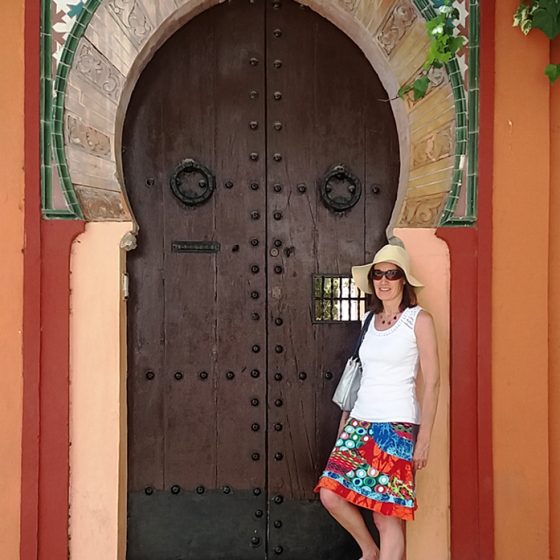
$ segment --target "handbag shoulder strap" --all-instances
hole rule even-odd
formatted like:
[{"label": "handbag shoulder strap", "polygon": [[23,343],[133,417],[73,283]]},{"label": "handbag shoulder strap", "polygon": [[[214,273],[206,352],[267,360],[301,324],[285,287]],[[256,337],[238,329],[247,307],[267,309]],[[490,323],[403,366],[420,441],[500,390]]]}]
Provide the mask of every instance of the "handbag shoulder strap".
[{"label": "handbag shoulder strap", "polygon": [[353,355],[354,359],[359,357],[359,350],[361,346],[363,340],[371,322],[374,316],[374,312],[369,312],[366,318],[362,327],[360,336],[358,340]]}]

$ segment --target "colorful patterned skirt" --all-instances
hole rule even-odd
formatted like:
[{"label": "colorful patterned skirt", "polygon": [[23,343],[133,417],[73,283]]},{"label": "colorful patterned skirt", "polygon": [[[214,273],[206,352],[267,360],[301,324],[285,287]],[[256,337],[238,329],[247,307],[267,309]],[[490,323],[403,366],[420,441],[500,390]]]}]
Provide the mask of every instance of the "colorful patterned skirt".
[{"label": "colorful patterned skirt", "polygon": [[327,488],[355,505],[390,516],[394,516],[406,520],[412,520],[417,507],[415,495],[414,472],[412,460],[418,428],[416,424],[395,422],[387,423],[372,423],[350,417],[347,422],[329,457],[326,467],[315,489],[316,493],[321,488]]}]

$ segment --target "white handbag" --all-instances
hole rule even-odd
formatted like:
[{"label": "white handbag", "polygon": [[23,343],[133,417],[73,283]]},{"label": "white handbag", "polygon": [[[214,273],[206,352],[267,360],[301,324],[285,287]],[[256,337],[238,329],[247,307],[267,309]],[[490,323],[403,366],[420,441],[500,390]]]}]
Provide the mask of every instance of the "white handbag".
[{"label": "white handbag", "polygon": [[332,401],[340,407],[344,411],[351,411],[356,401],[361,382],[362,372],[362,365],[359,358],[359,349],[374,314],[370,312],[366,318],[363,325],[360,336],[355,349],[352,355],[348,360],[342,374],[332,399]]}]

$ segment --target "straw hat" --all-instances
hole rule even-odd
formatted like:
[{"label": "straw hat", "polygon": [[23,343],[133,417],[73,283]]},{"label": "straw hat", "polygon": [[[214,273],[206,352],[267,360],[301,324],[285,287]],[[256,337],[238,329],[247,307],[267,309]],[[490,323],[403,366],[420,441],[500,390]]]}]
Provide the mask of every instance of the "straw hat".
[{"label": "straw hat", "polygon": [[396,265],[402,269],[406,277],[407,283],[417,288],[423,287],[423,284],[412,275],[410,271],[410,265],[408,253],[403,247],[396,245],[388,244],[383,247],[376,253],[372,262],[364,265],[352,267],[352,276],[357,287],[363,292],[371,294],[372,290],[368,277],[371,268],[376,264],[384,262],[388,262]]}]

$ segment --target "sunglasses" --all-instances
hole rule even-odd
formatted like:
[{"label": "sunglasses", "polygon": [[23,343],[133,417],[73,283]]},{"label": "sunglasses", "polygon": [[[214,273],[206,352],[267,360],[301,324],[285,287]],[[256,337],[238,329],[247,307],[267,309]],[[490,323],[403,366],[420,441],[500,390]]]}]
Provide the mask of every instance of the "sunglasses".
[{"label": "sunglasses", "polygon": [[381,280],[384,276],[388,281],[393,281],[401,279],[404,277],[404,272],[400,269],[392,269],[385,271],[379,270],[374,268],[371,275],[374,280]]}]

